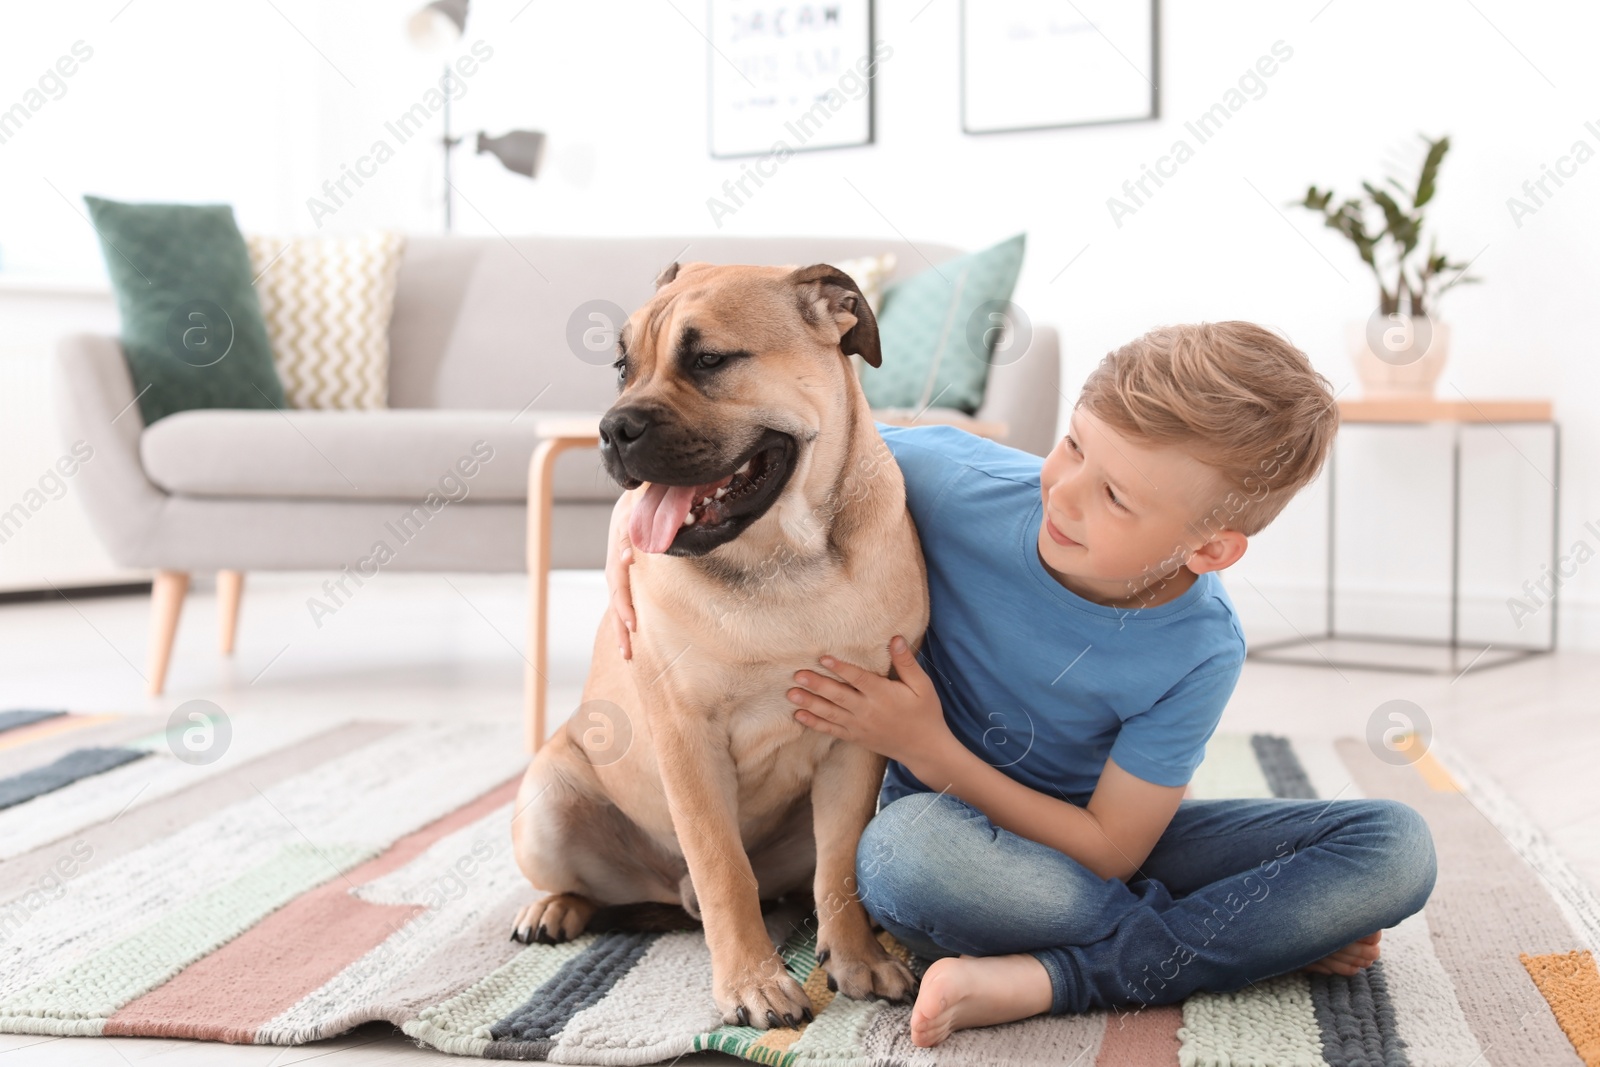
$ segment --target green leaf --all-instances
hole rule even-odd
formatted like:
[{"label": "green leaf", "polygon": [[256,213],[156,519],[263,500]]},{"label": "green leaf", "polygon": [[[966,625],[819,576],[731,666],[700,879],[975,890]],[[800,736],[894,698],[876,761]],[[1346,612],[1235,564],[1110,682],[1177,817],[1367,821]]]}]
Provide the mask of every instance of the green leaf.
[{"label": "green leaf", "polygon": [[1413,209],[1419,208],[1430,201],[1434,195],[1436,178],[1441,163],[1450,146],[1449,137],[1445,136],[1434,142],[1423,136],[1424,141],[1430,146],[1422,167],[1416,190],[1413,196]]},{"label": "green leaf", "polygon": [[1363,187],[1373,201],[1383,211],[1387,233],[1402,247],[1401,258],[1404,259],[1415,247],[1420,236],[1420,222],[1407,214],[1388,193],[1375,187],[1369,182],[1363,182]]},{"label": "green leaf", "polygon": [[1326,191],[1321,191],[1314,185],[1310,185],[1304,199],[1299,205],[1311,210],[1320,211],[1325,211],[1334,194],[1331,189]]}]

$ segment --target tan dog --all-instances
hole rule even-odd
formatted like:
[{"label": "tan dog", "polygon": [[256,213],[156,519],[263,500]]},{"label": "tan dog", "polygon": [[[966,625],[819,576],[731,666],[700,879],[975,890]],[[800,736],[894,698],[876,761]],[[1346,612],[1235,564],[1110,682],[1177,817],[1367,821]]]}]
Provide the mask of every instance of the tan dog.
[{"label": "tan dog", "polygon": [[919,646],[928,618],[926,573],[899,470],[878,433],[847,354],[881,364],[876,321],[854,281],[831,266],[788,268],[674,263],[658,276],[656,292],[619,334],[619,400],[601,422],[602,452],[609,473],[632,494],[632,593],[638,621],[631,662],[615,647],[611,611],[601,623],[580,710],[541,747],[521,784],[512,828],[516,859],[532,885],[551,893],[520,910],[512,935],[523,941],[563,941],[581,933],[600,905],[647,901],[681,905],[703,923],[713,962],[713,994],[725,1022],[759,1027],[794,1025],[813,1016],[807,995],[786,971],[762,920],[761,901],[811,888],[818,907],[817,953],[836,988],[850,997],[907,998],[917,985],[907,967],[883,950],[854,891],[855,851],[882,781],[884,757],[796,724],[786,693],[798,668],[816,670],[824,652],[885,674],[892,634]]}]

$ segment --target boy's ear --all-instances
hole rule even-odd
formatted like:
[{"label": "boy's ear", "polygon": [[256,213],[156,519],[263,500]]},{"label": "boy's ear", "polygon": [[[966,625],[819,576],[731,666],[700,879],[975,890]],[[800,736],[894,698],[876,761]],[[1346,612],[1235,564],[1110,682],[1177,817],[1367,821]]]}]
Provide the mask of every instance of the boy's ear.
[{"label": "boy's ear", "polygon": [[1224,529],[1194,551],[1185,562],[1189,570],[1196,574],[1223,570],[1235,564],[1245,553],[1248,546],[1248,537],[1237,531]]}]

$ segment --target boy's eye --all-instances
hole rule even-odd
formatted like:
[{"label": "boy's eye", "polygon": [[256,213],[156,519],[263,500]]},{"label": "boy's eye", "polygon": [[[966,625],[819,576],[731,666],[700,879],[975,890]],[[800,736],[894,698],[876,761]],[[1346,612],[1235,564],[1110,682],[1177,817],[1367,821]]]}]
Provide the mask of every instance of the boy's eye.
[{"label": "boy's eye", "polygon": [[1078,445],[1074,438],[1069,434],[1065,436],[1065,440],[1071,450],[1075,453],[1081,453]]},{"label": "boy's eye", "polygon": [[1126,506],[1118,498],[1113,488],[1109,484],[1105,487],[1108,498],[1113,506],[1123,510],[1127,510]]}]

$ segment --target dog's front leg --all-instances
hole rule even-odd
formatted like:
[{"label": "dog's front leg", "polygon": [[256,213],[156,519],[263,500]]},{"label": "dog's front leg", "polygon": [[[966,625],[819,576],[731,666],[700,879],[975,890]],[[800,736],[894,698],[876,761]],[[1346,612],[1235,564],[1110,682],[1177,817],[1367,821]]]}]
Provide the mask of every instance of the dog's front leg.
[{"label": "dog's front leg", "polygon": [[[827,968],[829,986],[857,1000],[875,996],[896,1000],[906,999],[916,991],[917,982],[907,966],[886,952],[871,930],[869,919],[856,893],[856,855],[862,831],[873,816],[886,762],[883,757],[861,746],[841,741],[834,744],[819,764],[811,787],[817,858],[814,894],[818,910],[817,960]],[[874,857],[870,862],[889,862],[893,857]]]},{"label": "dog's front leg", "polygon": [[761,1028],[791,1026],[813,1017],[809,998],[783,965],[761,918],[758,884],[739,832],[736,775],[726,741],[697,711],[677,708],[652,722],[662,779],[676,835],[687,864],[712,958],[714,996],[725,1022]]}]

